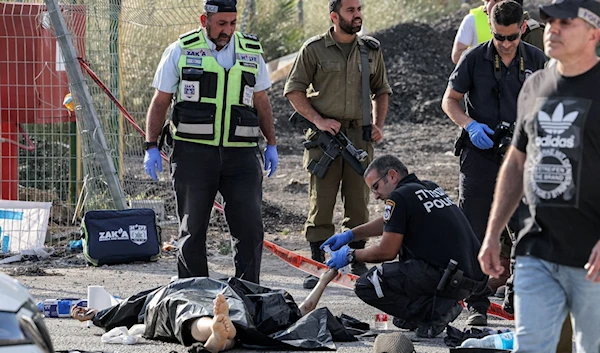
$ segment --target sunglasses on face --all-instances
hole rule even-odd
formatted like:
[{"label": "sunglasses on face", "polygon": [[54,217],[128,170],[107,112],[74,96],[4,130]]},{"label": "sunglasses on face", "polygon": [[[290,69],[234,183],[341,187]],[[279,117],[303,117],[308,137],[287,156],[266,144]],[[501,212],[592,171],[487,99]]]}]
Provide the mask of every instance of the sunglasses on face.
[{"label": "sunglasses on face", "polygon": [[511,35],[506,36],[502,35],[492,32],[493,35],[495,39],[502,42],[506,40],[511,42],[514,41],[520,37],[521,33],[520,30],[519,32]]},{"label": "sunglasses on face", "polygon": [[387,177],[388,173],[388,171],[386,171],[383,175],[372,184],[371,189],[374,193],[375,192],[377,191],[379,186],[379,182],[383,179]]}]

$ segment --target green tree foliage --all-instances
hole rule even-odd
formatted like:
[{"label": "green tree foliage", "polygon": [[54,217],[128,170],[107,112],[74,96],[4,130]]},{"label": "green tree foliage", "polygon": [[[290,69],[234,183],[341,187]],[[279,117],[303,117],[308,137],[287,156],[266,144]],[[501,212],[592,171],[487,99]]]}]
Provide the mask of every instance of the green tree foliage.
[{"label": "green tree foliage", "polygon": [[297,13],[297,0],[276,0],[272,3],[264,2],[258,2],[258,15],[252,18],[250,21],[248,32],[252,33],[258,36],[263,47],[265,62],[277,58],[295,51],[299,48],[305,39],[304,31],[299,24]]}]

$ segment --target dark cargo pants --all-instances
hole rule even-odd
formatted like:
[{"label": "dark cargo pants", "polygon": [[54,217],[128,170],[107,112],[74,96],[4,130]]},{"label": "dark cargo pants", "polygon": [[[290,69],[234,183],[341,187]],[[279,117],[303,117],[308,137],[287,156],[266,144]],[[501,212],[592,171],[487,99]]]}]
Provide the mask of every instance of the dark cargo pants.
[{"label": "dark cargo pants", "polygon": [[[317,242],[326,240],[336,232],[333,222],[333,215],[338,193],[341,184],[341,198],[344,209],[344,218],[342,222],[342,232],[370,221],[368,207],[370,189],[365,183],[362,175],[357,174],[340,156],[334,160],[325,177],[320,179],[309,173],[309,213],[303,232],[309,242]],[[342,121],[342,130],[352,142],[357,149],[362,149],[368,153],[368,158],[362,164],[366,168],[373,158],[373,143],[362,140],[362,132],[361,121]],[[304,151],[303,164],[306,169],[310,160],[319,161],[323,154],[323,150],[318,147]]]},{"label": "dark cargo pants", "polygon": [[[468,220],[477,238],[482,242],[484,238],[490,211],[493,200],[496,180],[499,169],[498,163],[493,159],[484,157],[483,155],[470,148],[465,148],[461,155],[460,166],[461,170],[459,184],[459,207],[463,212]],[[509,228],[517,235],[522,227],[522,222],[528,212],[527,207],[521,202],[518,209],[512,217],[509,223]],[[471,307],[487,309],[490,304],[488,296],[492,294],[491,290],[469,297],[465,302]],[[501,256],[506,258],[510,257],[510,245],[515,239],[502,238],[503,248]]]},{"label": "dark cargo pants", "polygon": [[[387,313],[410,323],[424,324],[436,321],[455,306],[458,301],[463,299],[471,293],[467,290],[463,289],[451,293],[446,290],[436,294],[435,307],[433,299],[436,288],[443,274],[443,270],[429,264],[424,261],[411,259],[403,262],[389,262],[372,268],[357,280],[355,288],[356,295],[366,303]],[[378,282],[381,290],[379,294],[374,282]],[[373,280],[373,276],[376,271],[378,281]]]},{"label": "dark cargo pants", "polygon": [[179,235],[178,273],[180,278],[195,277],[208,277],[206,245],[206,233],[209,222],[214,199],[218,190],[223,195],[225,216],[231,234],[236,277],[259,284],[259,278],[264,234],[262,218],[262,173],[258,147],[246,148],[218,147],[182,141],[175,141],[171,158],[171,169],[180,224]]}]

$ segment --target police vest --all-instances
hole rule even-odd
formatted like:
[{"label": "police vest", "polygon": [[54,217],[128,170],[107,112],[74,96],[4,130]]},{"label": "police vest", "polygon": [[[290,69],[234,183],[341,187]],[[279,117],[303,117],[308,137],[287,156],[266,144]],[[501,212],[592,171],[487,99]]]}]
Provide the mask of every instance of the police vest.
[{"label": "police vest", "polygon": [[484,11],[483,12],[484,7],[480,5],[480,7],[470,10],[470,13],[474,16],[477,38],[478,44],[491,40],[492,36],[490,27],[488,22],[488,18]]},{"label": "police vest", "polygon": [[179,40],[182,52],[178,62],[180,82],[171,120],[172,139],[217,146],[234,147],[256,147],[260,132],[258,114],[253,105],[253,94],[260,63],[261,46],[257,38],[251,35],[234,32],[233,43],[235,47],[235,63],[227,72],[213,56],[203,33],[201,29],[183,34]]}]

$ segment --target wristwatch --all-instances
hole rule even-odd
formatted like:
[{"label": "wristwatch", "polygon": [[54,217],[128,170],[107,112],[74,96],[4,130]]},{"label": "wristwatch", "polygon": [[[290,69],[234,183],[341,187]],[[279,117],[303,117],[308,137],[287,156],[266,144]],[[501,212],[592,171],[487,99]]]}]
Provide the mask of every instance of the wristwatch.
[{"label": "wristwatch", "polygon": [[145,140],[144,145],[145,150],[147,150],[151,148],[156,147],[158,146],[157,142],[150,142],[146,141]]},{"label": "wristwatch", "polygon": [[355,249],[352,249],[348,251],[346,257],[347,255],[347,260],[349,264],[353,264],[356,263],[355,254]]}]

